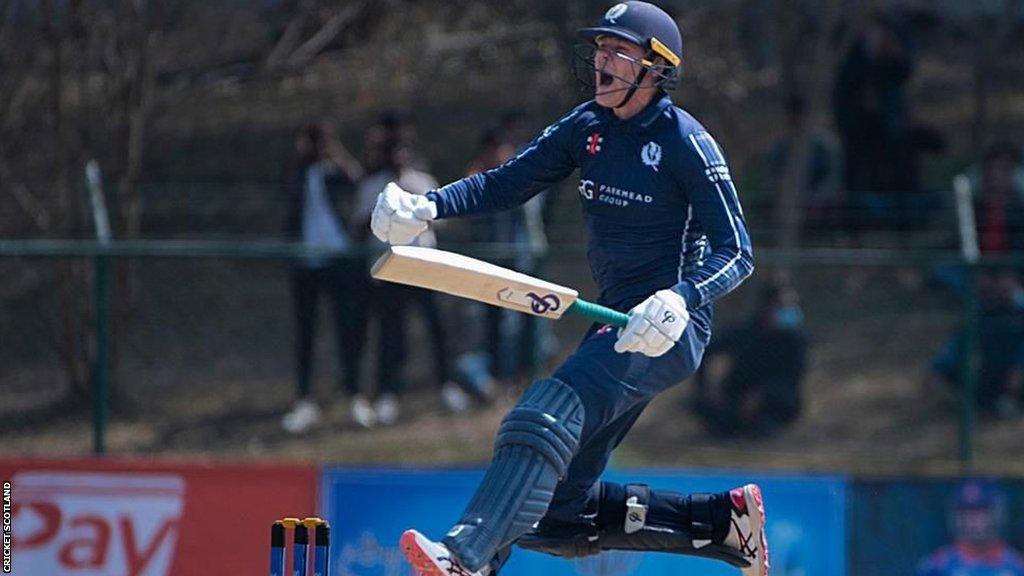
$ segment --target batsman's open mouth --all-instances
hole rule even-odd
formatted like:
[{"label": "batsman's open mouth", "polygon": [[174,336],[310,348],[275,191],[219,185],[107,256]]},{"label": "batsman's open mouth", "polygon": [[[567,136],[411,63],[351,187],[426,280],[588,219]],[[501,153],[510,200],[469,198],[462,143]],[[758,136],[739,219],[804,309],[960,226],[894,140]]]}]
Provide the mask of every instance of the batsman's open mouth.
[{"label": "batsman's open mouth", "polygon": [[598,82],[599,86],[610,86],[614,81],[614,76],[605,72],[598,72]]}]

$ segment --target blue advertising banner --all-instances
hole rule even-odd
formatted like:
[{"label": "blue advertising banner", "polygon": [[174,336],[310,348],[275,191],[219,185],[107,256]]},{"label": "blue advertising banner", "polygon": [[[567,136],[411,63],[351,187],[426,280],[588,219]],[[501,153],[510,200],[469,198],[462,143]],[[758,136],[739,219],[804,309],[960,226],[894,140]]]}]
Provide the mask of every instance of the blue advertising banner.
[{"label": "blue advertising banner", "polygon": [[[484,473],[477,471],[425,470],[375,470],[335,468],[325,470],[321,490],[321,512],[332,524],[332,573],[336,576],[403,576],[411,574],[397,546],[402,531],[414,527],[432,537],[440,537],[455,521]],[[688,471],[614,471],[604,477],[615,482],[644,482],[656,488],[687,492],[718,492],[752,481],[758,482],[764,490],[769,523],[773,576],[846,575],[846,481],[837,477],[710,473]],[[703,576],[736,576],[739,571],[719,562],[668,554],[612,552],[585,559],[567,561],[517,549],[501,576],[604,576],[699,574]]]}]

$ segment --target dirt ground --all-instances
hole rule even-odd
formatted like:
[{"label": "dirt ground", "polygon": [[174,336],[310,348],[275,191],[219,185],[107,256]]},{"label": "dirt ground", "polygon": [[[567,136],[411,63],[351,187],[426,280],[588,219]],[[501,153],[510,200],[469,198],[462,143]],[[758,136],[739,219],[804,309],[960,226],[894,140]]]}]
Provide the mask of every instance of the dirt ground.
[{"label": "dirt ground", "polygon": [[[824,365],[830,350],[820,348],[807,387],[807,410],[795,425],[770,438],[718,439],[707,432],[685,406],[690,390],[686,382],[656,399],[614,456],[613,465],[648,466],[685,466],[877,474],[957,472],[957,406],[947,397],[922,398],[916,373],[862,372],[837,384]],[[416,391],[404,397],[402,420],[392,427],[365,430],[350,420],[345,401],[320,396],[328,415],[326,424],[304,436],[288,436],[279,429],[279,416],[290,404],[290,383],[275,380],[259,381],[246,380],[198,387],[184,394],[168,394],[115,414],[107,433],[111,455],[150,458],[206,458],[310,461],[342,465],[435,466],[467,466],[487,462],[493,434],[519,389],[510,387],[492,406],[480,407],[469,415],[446,415],[434,391]],[[1,455],[77,456],[90,453],[91,427],[88,410],[51,417],[45,424],[3,426]],[[1024,476],[1020,439],[1024,434],[1024,421],[982,421],[978,429],[976,470]]]}]

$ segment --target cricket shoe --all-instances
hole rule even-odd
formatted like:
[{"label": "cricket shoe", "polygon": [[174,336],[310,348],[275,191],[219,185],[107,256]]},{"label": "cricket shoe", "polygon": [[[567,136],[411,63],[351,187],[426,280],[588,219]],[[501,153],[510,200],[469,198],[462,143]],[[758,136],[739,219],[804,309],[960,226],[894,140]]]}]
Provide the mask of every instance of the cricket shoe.
[{"label": "cricket shoe", "polygon": [[407,560],[418,576],[486,576],[491,572],[487,568],[474,572],[462,567],[452,555],[446,546],[432,541],[416,530],[412,529],[405,531],[400,540],[400,547]]},{"label": "cricket shoe", "polygon": [[350,413],[354,421],[360,426],[364,428],[370,428],[376,425],[378,417],[370,401],[364,395],[357,395],[352,398],[350,406]]},{"label": "cricket shoe", "polygon": [[391,393],[385,393],[375,402],[374,409],[379,424],[387,426],[394,424],[398,420],[400,413],[400,408],[396,395]]},{"label": "cricket shoe", "polygon": [[441,395],[442,401],[446,409],[451,413],[457,414],[467,412],[472,406],[472,401],[469,395],[455,382],[449,381],[442,386]]},{"label": "cricket shoe", "polygon": [[295,434],[303,434],[319,424],[322,419],[321,411],[315,403],[308,399],[299,399],[295,404],[291,410],[282,417],[282,426],[288,433]]},{"label": "cricket shoe", "polygon": [[765,512],[761,490],[756,484],[748,484],[742,487],[736,488],[728,492],[731,505],[731,521],[729,531],[723,544],[736,549],[750,562],[750,567],[741,569],[743,576],[769,576],[769,553],[765,530]]}]

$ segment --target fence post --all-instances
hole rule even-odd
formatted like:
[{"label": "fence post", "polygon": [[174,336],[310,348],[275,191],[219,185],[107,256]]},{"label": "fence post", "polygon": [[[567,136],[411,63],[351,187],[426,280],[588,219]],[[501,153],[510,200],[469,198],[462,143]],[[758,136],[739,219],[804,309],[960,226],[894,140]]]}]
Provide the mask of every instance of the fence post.
[{"label": "fence post", "polygon": [[109,399],[108,385],[110,297],[110,283],[109,256],[105,254],[95,256],[95,282],[96,342],[93,372],[94,394],[93,452],[98,455],[106,452],[105,430],[108,417]]},{"label": "fence post", "polygon": [[959,454],[961,464],[965,472],[970,469],[973,457],[973,443],[975,423],[978,369],[978,345],[979,313],[977,279],[980,254],[970,179],[965,175],[957,175],[953,181],[956,204],[964,272],[964,306],[961,372],[961,410],[959,442]]},{"label": "fence post", "polygon": [[975,264],[964,265],[965,287],[963,330],[963,353],[961,369],[962,397],[959,449],[960,462],[965,473],[970,470],[973,458],[973,443],[975,428],[977,400],[978,358],[978,341],[979,314],[977,280],[978,269]]},{"label": "fence post", "polygon": [[[109,350],[110,328],[110,277],[109,254],[101,252],[94,259],[95,289],[95,356],[92,374],[94,399],[93,428],[93,452],[98,455],[106,452],[105,432],[109,409]],[[93,159],[85,164],[85,177],[98,241],[104,248],[110,244],[111,232],[103,193],[101,173],[98,162]]]}]

